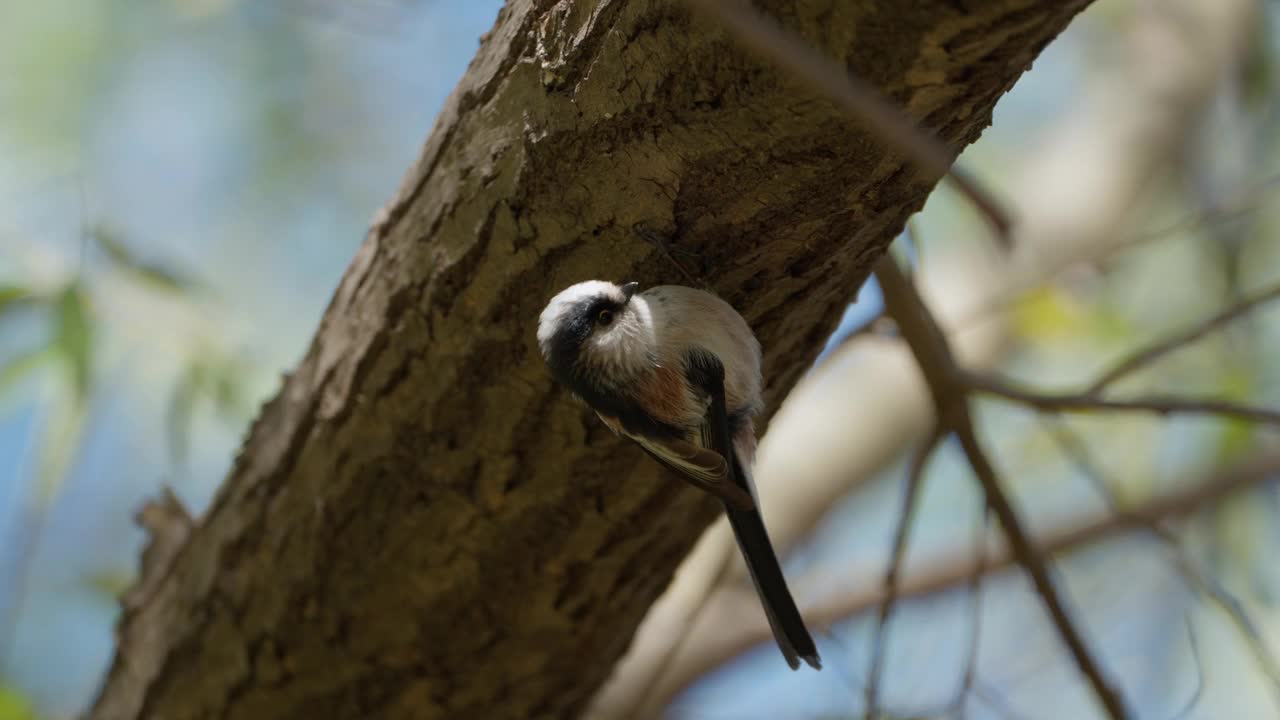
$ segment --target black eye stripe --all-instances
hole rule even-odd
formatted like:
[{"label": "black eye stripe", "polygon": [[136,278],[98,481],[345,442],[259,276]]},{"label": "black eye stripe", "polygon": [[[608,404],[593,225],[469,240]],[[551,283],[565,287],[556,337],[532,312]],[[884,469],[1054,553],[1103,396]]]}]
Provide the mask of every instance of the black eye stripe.
[{"label": "black eye stripe", "polygon": [[[586,311],[583,316],[588,322],[605,325],[609,324],[615,319],[622,308],[622,304],[611,299],[605,298],[596,298],[589,302],[584,309]],[[609,313],[609,322],[600,322],[601,315],[606,312]]]},{"label": "black eye stripe", "polygon": [[[585,398],[589,395],[598,401],[598,388],[583,385],[584,380],[579,375],[583,349],[589,338],[598,330],[602,332],[614,322],[625,304],[609,297],[598,296],[579,300],[564,311],[559,321],[559,327],[548,342],[547,361],[555,377]],[[610,322],[601,324],[598,320],[600,313],[605,311],[611,313]],[[591,401],[594,406],[601,407],[597,402]]]}]

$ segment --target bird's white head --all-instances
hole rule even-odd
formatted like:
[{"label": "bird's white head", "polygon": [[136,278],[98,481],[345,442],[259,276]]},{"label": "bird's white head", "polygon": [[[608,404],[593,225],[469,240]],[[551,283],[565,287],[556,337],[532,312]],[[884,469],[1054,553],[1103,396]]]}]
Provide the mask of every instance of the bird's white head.
[{"label": "bird's white head", "polygon": [[[653,367],[656,341],[651,311],[645,300],[636,294],[637,282],[618,285],[606,281],[592,280],[570,286],[552,298],[540,315],[537,336],[542,355],[559,380],[568,381],[573,378],[580,382],[587,380],[599,384],[620,384]],[[571,388],[578,383],[569,381]]]}]

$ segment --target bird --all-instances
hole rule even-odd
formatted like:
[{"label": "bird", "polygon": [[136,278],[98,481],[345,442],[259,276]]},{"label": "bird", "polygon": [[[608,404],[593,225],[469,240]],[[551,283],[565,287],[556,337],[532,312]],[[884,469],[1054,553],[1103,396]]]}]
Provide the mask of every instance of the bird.
[{"label": "bird", "polygon": [[639,445],[650,456],[684,480],[720,499],[778,646],[791,670],[799,669],[801,659],[815,670],[822,668],[819,653],[792,596],[766,530],[751,473],[756,447],[754,418],[763,408],[760,345],[744,318],[724,300],[709,292],[679,285],[659,285],[637,293],[638,284],[591,280],[573,284],[553,296],[538,318],[537,337],[540,352],[554,379],[590,407],[607,427]]}]

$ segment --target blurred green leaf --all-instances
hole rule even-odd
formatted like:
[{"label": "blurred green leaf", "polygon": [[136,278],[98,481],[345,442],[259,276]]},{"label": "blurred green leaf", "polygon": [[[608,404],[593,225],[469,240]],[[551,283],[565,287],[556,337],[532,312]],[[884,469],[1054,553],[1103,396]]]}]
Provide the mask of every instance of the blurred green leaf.
[{"label": "blurred green leaf", "polygon": [[88,398],[92,375],[92,330],[88,300],[79,281],[69,285],[62,293],[57,305],[55,346],[62,355],[70,370],[76,399],[81,402]]},{"label": "blurred green leaf", "polygon": [[16,689],[6,685],[0,684],[0,720],[36,720],[37,716],[31,703]]},{"label": "blurred green leaf", "polygon": [[23,352],[10,359],[0,370],[0,396],[33,371],[42,365],[53,361],[57,355],[52,347],[47,346]]},{"label": "blurred green leaf", "polygon": [[1260,563],[1265,563],[1272,556],[1267,547],[1270,527],[1269,509],[1251,494],[1247,493],[1229,499],[1221,504],[1213,514],[1214,564],[1215,573],[1228,585],[1246,586],[1253,581]]},{"label": "blurred green leaf", "polygon": [[0,285],[0,315],[3,315],[11,306],[22,302],[22,301],[31,299],[33,295],[29,289],[21,286],[11,285]]},{"label": "blurred green leaf", "polygon": [[46,508],[57,497],[81,443],[88,413],[88,404],[77,398],[65,398],[52,408],[40,445],[37,478],[37,502],[39,507]]},{"label": "blurred green leaf", "polygon": [[202,363],[197,359],[180,375],[171,394],[166,420],[167,438],[171,464],[178,466],[185,464],[188,456],[190,432],[196,400],[205,381],[205,371]]},{"label": "blurred green leaf", "polygon": [[[1229,466],[1238,460],[1252,447],[1259,428],[1257,424],[1243,421],[1224,418],[1222,424],[1215,454],[1217,463],[1222,466]],[[1256,384],[1251,374],[1238,369],[1226,369],[1219,380],[1219,394],[1226,400],[1246,402],[1256,393]]]},{"label": "blurred green leaf", "polygon": [[1086,309],[1077,301],[1068,294],[1060,291],[1053,287],[1044,287],[1031,291],[1014,309],[1014,323],[1020,335],[1034,341],[1041,341],[1069,337],[1078,332],[1086,320]]},{"label": "blurred green leaf", "polygon": [[1270,22],[1252,23],[1250,30],[1251,36],[1247,40],[1248,48],[1238,69],[1242,93],[1242,101],[1249,109],[1264,110],[1269,107],[1274,95],[1274,84],[1275,48]]},{"label": "blurred green leaf", "polygon": [[118,267],[132,274],[139,279],[160,290],[180,294],[189,293],[195,286],[195,282],[190,278],[168,268],[142,260],[110,229],[99,226],[92,230],[93,236],[108,258]]},{"label": "blurred green leaf", "polygon": [[211,374],[212,386],[212,397],[217,411],[227,420],[237,420],[249,414],[251,409],[247,397],[247,382],[248,370],[243,364],[232,360],[217,365]]},{"label": "blurred green leaf", "polygon": [[0,285],[0,321],[4,320],[6,316],[11,316],[17,312],[29,307],[43,303],[45,299],[33,292],[29,288],[18,285]]},{"label": "blurred green leaf", "polygon": [[1078,343],[1082,338],[1101,341],[1121,339],[1130,340],[1133,336],[1133,329],[1121,314],[1107,304],[1082,300],[1071,293],[1055,286],[1045,286],[1027,293],[1014,309],[1013,320],[1020,336],[1033,342],[1048,343]]},{"label": "blurred green leaf", "polygon": [[107,568],[88,574],[84,579],[89,588],[113,601],[118,600],[131,586],[133,579],[129,571],[119,568]]},{"label": "blurred green leaf", "polygon": [[1117,308],[1107,303],[1097,303],[1091,308],[1089,331],[1100,341],[1122,342],[1127,343],[1132,341],[1135,335],[1135,328],[1126,315]]},{"label": "blurred green leaf", "polygon": [[197,354],[175,383],[170,399],[166,421],[170,458],[176,466],[185,463],[189,449],[189,438],[196,408],[200,401],[210,401],[215,412],[225,420],[237,421],[249,414],[250,408],[247,399],[247,368],[237,361]]}]

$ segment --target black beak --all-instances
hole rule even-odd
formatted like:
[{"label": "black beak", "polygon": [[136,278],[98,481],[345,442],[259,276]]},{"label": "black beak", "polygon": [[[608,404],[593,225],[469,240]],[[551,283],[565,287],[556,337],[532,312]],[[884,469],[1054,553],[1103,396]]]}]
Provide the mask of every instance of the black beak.
[{"label": "black beak", "polygon": [[629,301],[638,287],[639,282],[630,282],[621,286],[621,290],[626,300]]}]

